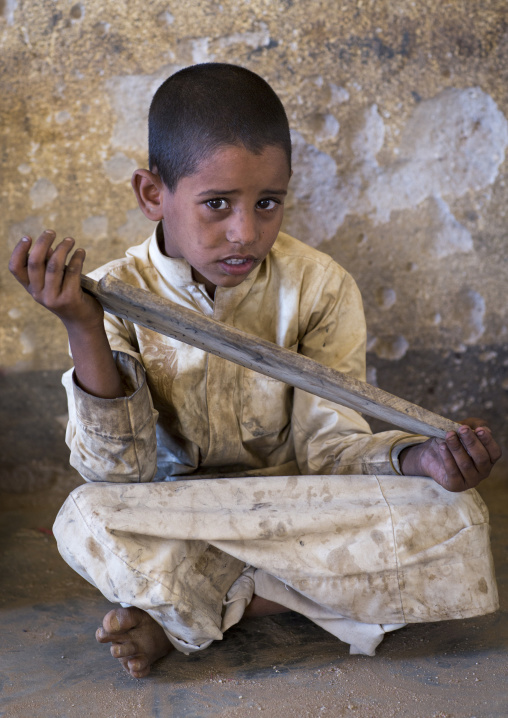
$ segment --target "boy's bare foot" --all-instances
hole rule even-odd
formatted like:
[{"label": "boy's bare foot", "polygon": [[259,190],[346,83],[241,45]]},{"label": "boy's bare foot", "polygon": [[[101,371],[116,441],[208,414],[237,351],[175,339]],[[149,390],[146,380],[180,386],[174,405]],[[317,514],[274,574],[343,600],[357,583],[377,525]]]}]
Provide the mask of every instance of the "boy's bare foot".
[{"label": "boy's bare foot", "polygon": [[172,650],[172,646],[161,626],[154,621],[150,615],[140,609],[133,607],[126,608],[118,607],[107,613],[103,620],[103,625],[96,630],[96,640],[101,643],[112,643],[110,650],[113,657],[118,658],[125,670],[132,676],[136,678],[146,677],[150,672],[151,665],[158,659],[166,655]]},{"label": "boy's bare foot", "polygon": [[[126,671],[135,678],[144,678],[150,673],[151,665],[157,660],[168,654],[173,648],[161,626],[154,621],[149,614],[135,607],[119,607],[112,610],[105,615],[102,626],[96,630],[96,640],[101,643],[112,643],[110,650],[112,656],[118,659]],[[244,616],[249,618],[254,617],[266,616],[288,611],[289,609],[255,595],[246,610]]]}]

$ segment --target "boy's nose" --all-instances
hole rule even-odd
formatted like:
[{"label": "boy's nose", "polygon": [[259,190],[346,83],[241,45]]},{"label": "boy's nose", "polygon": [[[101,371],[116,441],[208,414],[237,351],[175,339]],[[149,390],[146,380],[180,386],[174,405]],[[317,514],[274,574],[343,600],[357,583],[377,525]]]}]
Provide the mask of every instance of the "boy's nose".
[{"label": "boy's nose", "polygon": [[248,245],[256,241],[258,234],[258,230],[256,218],[249,213],[240,212],[231,218],[231,222],[226,233],[226,238],[229,242],[244,245]]}]

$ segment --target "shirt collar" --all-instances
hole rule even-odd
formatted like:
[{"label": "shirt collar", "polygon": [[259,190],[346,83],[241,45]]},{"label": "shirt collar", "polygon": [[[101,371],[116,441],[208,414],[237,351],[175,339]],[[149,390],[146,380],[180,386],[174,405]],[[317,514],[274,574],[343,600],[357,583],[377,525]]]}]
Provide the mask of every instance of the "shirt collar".
[{"label": "shirt collar", "polygon": [[167,282],[174,286],[178,286],[182,287],[197,284],[192,276],[192,269],[189,263],[183,258],[173,258],[165,256],[160,249],[157,237],[158,233],[162,231],[162,227],[159,222],[150,238],[148,251],[150,260],[155,269],[165,282]]}]

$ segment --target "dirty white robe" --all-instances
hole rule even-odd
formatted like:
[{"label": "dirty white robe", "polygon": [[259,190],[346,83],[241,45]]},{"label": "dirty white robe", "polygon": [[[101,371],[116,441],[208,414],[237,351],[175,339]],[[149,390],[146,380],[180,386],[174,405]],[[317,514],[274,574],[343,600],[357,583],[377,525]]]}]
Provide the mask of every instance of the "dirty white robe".
[{"label": "dirty white robe", "polygon": [[[90,396],[75,386],[70,372],[64,377],[70,412],[67,441],[71,449],[71,462],[90,484],[75,490],[62,509],[54,527],[60,550],[68,562],[112,600],[146,609],[160,622],[175,645],[186,652],[205,647],[238,619],[254,592],[302,612],[361,652],[372,653],[386,631],[405,623],[471,616],[496,610],[497,597],[489,545],[486,509],[474,490],[457,496],[422,478],[397,477],[399,451],[423,438],[394,431],[374,435],[359,414],[128,322],[107,315],[106,328],[128,397],[110,400]],[[194,279],[187,261],[162,256],[155,231],[151,239],[92,274],[96,279],[108,272],[118,278],[360,378],[365,377],[365,325],[360,295],[350,276],[329,257],[281,233],[266,260],[238,288],[217,288],[214,302]]]}]

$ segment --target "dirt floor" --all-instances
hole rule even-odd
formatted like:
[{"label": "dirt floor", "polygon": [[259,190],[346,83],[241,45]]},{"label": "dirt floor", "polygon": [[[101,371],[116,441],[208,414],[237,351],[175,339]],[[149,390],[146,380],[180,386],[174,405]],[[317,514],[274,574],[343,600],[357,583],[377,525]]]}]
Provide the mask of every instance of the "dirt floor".
[{"label": "dirt floor", "polygon": [[0,716],[11,718],[129,718],[138,717],[191,718],[268,716],[272,718],[344,716],[359,718],[406,716],[413,718],[506,718],[508,714],[508,583],[505,557],[508,543],[508,466],[506,462],[480,490],[491,511],[494,553],[501,597],[501,610],[494,615],[463,621],[415,625],[388,635],[375,657],[349,656],[347,646],[295,613],[243,622],[202,653],[187,657],[175,652],[158,663],[149,679],[132,680],[109,654],[108,648],[95,643],[94,631],[111,604],[62,562],[50,531],[55,514],[67,493],[78,483],[75,475],[62,469],[45,490],[26,493],[5,492],[0,495],[0,570],[3,582],[0,598]]}]

